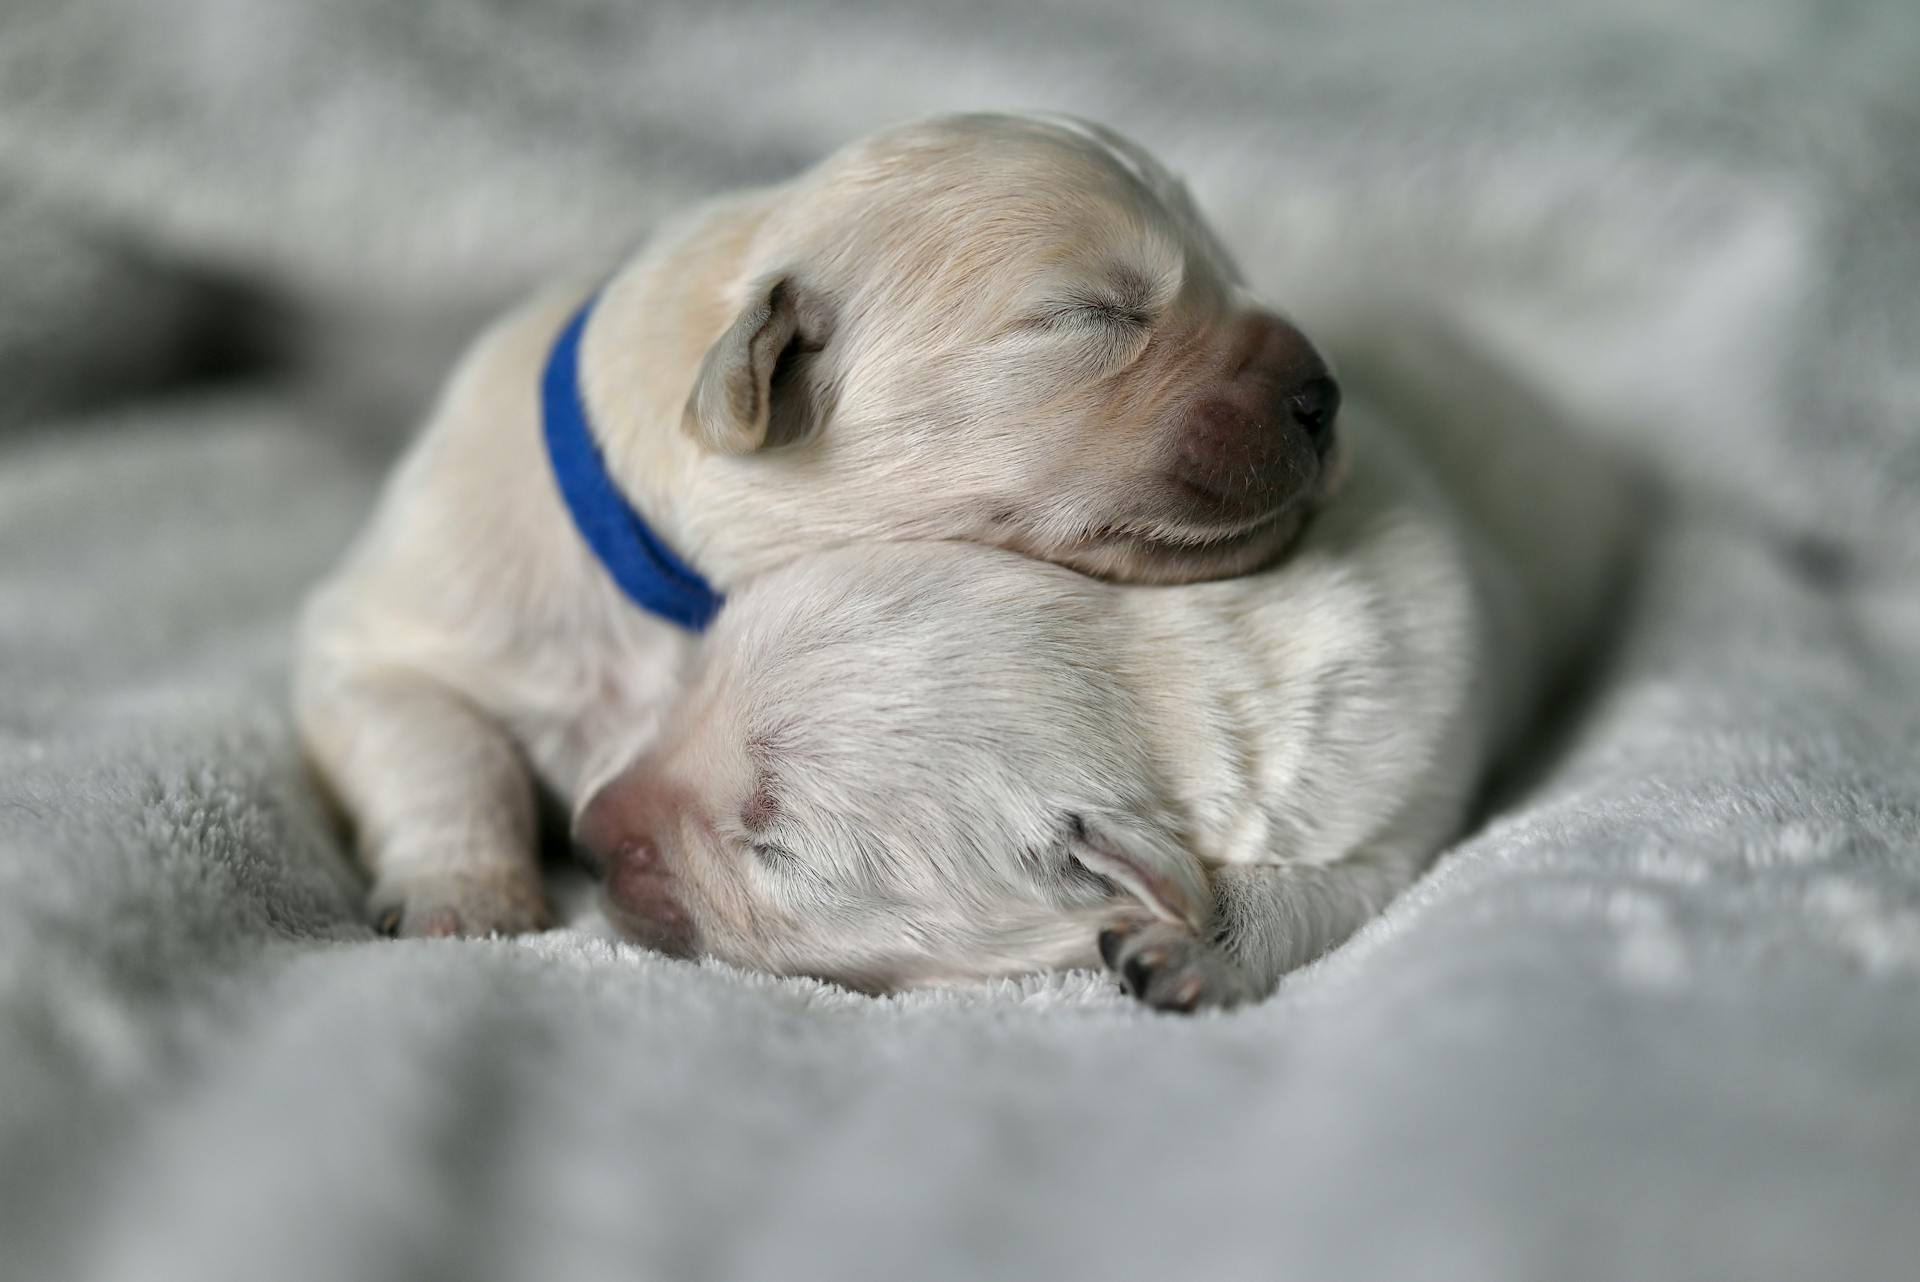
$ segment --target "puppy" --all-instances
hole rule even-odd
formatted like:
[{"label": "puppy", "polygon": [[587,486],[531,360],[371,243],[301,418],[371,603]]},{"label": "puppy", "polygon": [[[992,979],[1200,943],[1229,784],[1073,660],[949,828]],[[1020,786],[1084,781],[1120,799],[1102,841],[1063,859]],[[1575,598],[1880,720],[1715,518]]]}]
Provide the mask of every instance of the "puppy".
[{"label": "puppy", "polygon": [[1287,544],[1333,474],[1338,389],[1306,337],[1246,295],[1235,267],[1176,182],[1138,148],[1100,128],[1060,119],[970,115],[907,126],[856,143],[790,182],[713,201],[666,228],[600,289],[557,288],[499,322],[465,358],[342,567],[314,593],[299,629],[295,715],[312,761],[356,828],[377,922],[403,935],[514,932],[546,922],[535,850],[538,789],[571,806],[649,742],[723,590],[800,553],[848,542],[951,539],[1004,548],[1115,580],[1175,583],[1239,574],[1270,561]]},{"label": "puppy", "polygon": [[1365,412],[1342,428],[1354,454],[1351,480],[1282,565],[1245,578],[1179,587],[1122,587],[995,550],[955,543],[867,545],[807,556],[744,587],[714,631],[700,667],[652,748],[585,808],[578,837],[604,863],[610,917],[655,947],[877,990],[1104,962],[1141,1001],[1171,1010],[1231,1004],[1268,994],[1283,973],[1340,942],[1418,874],[1459,826],[1487,766],[1535,715],[1556,670],[1590,633],[1631,540],[1637,491],[1622,468],[1550,430],[1551,418],[1466,349],[1441,336],[1394,359],[1408,434]]}]

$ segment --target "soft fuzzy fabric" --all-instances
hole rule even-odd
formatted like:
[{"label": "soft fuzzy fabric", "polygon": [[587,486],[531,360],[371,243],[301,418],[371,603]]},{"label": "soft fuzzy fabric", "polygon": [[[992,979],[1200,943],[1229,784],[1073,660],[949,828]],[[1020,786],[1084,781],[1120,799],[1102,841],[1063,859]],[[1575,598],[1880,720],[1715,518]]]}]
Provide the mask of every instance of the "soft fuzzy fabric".
[{"label": "soft fuzzy fabric", "polygon": [[[1908,0],[1499,5],[989,0],[909,11],[566,0],[517,16],[447,0],[13,0],[0,20],[0,1274],[10,1278],[968,1278],[1873,1279],[1912,1276],[1920,1239],[1920,399],[1920,11]],[[1260,286],[1310,324],[1349,291],[1407,288],[1444,301],[1667,476],[1674,509],[1589,687],[1472,836],[1370,930],[1255,1009],[1190,1020],[1151,1017],[1087,974],[886,1000],[664,960],[578,928],[513,942],[383,942],[361,924],[359,880],[297,761],[284,702],[290,611],[363,517],[384,469],[471,324],[539,278],[605,266],[664,212],[720,187],[781,175],[873,124],[939,108],[1062,107],[1115,123],[1183,169]]]}]

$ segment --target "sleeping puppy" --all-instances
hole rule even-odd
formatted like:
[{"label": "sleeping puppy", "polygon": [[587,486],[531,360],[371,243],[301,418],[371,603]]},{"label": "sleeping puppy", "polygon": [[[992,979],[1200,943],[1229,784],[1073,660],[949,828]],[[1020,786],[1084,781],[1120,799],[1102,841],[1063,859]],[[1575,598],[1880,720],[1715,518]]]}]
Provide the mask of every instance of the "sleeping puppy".
[{"label": "sleeping puppy", "polygon": [[1305,336],[1246,296],[1235,268],[1177,183],[1136,147],[1096,127],[1059,119],[971,115],[898,128],[856,143],[788,183],[718,199],[664,229],[599,291],[556,289],[505,318],[465,358],[343,566],[314,594],[301,624],[295,677],[297,719],[311,759],[355,826],[379,923],[402,934],[472,934],[532,929],[547,921],[536,857],[536,786],[570,807],[648,743],[690,660],[702,614],[666,619],[634,607],[582,534],[588,523],[562,501],[542,437],[556,368],[599,476],[680,577],[722,589],[808,550],[857,541],[954,539],[1012,550],[1119,581],[1186,582],[1241,573],[1271,561],[1290,540],[1331,476],[1337,389]]},{"label": "sleeping puppy", "polygon": [[577,836],[605,868],[609,916],[630,934],[664,949],[878,990],[1105,962],[1143,1002],[1180,1011],[1259,998],[1287,971],[1340,942],[1416,876],[1457,829],[1488,765],[1535,713],[1554,671],[1590,632],[1622,557],[1635,504],[1631,480],[1608,461],[1549,431],[1550,416],[1443,335],[1388,362],[1409,395],[1396,413],[1408,436],[1364,412],[1342,428],[1354,456],[1351,480],[1282,565],[1241,579],[1177,587],[1121,587],[999,551],[956,543],[865,545],[808,556],[745,586],[714,631],[701,665],[653,746],[585,808]]}]

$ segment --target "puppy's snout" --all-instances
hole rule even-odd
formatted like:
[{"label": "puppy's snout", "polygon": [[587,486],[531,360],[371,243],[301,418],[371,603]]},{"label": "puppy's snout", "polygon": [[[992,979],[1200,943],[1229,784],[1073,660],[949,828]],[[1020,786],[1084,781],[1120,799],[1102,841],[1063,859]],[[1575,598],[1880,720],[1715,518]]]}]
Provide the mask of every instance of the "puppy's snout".
[{"label": "puppy's snout", "polygon": [[623,931],[651,947],[676,956],[692,955],[698,942],[692,919],[684,904],[678,882],[654,835],[672,818],[666,797],[637,769],[609,782],[589,803],[575,824],[575,839],[602,878],[608,912]]},{"label": "puppy's snout", "polygon": [[1222,517],[1246,518],[1277,510],[1314,486],[1321,462],[1331,448],[1341,392],[1322,359],[1299,329],[1268,313],[1254,313],[1240,319],[1231,330],[1222,375],[1191,406],[1181,431],[1175,455],[1175,476],[1189,496]]},{"label": "puppy's snout", "polygon": [[1306,432],[1317,451],[1323,454],[1331,439],[1342,393],[1320,355],[1300,329],[1270,313],[1256,312],[1241,321],[1231,382],[1251,385],[1272,400],[1280,426],[1289,421]]},{"label": "puppy's snout", "polygon": [[654,842],[643,838],[625,843],[608,862],[606,889],[608,901],[620,914],[623,926],[649,946],[672,955],[687,956],[693,952],[695,939],[691,920],[679,897],[675,883]]}]

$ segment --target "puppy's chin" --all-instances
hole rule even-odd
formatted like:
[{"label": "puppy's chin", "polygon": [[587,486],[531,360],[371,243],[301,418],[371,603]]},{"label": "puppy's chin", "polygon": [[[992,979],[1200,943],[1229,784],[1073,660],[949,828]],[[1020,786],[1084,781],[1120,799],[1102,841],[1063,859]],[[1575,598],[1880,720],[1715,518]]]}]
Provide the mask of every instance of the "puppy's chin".
[{"label": "puppy's chin", "polygon": [[1159,528],[1119,526],[1094,532],[1080,540],[1055,548],[1022,547],[1018,549],[1101,579],[1135,584],[1179,584],[1234,577],[1262,569],[1280,558],[1297,538],[1312,510],[1308,503],[1296,503],[1238,529],[1217,531],[1170,526]]}]

